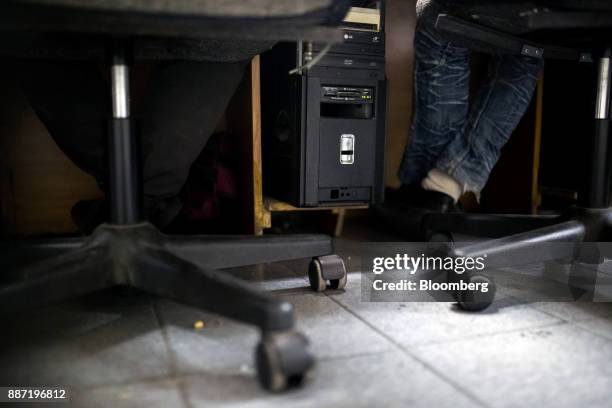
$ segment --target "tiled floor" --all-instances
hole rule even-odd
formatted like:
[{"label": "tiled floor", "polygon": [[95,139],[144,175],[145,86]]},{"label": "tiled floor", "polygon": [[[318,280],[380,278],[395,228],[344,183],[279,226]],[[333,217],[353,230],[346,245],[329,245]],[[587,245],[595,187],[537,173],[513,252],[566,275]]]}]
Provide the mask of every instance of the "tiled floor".
[{"label": "tiled floor", "polygon": [[[0,384],[20,385],[35,378],[41,385],[64,385],[72,388],[72,406],[89,407],[488,407],[612,407],[612,304],[524,302],[513,295],[516,287],[500,288],[498,301],[490,311],[478,314],[464,313],[449,303],[370,303],[361,301],[360,273],[351,273],[346,290],[317,295],[308,289],[304,261],[232,270],[262,289],[293,302],[300,328],[309,338],[318,363],[314,379],[302,389],[279,395],[270,395],[259,388],[254,377],[253,349],[259,337],[255,329],[163,299],[153,298],[141,293],[109,291],[27,314],[2,327],[0,347]],[[353,243],[341,242],[341,251],[348,259]],[[205,322],[202,330],[193,329],[196,320]],[[355,269],[354,258],[347,262]]]}]

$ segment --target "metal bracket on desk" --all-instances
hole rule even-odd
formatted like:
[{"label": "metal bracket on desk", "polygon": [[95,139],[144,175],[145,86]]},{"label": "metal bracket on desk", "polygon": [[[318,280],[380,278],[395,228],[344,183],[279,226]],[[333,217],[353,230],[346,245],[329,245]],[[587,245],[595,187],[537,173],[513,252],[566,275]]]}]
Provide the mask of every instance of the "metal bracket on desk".
[{"label": "metal bracket on desk", "polygon": [[539,58],[543,58],[544,54],[544,50],[543,48],[527,44],[523,44],[521,52],[522,55],[532,57]]}]

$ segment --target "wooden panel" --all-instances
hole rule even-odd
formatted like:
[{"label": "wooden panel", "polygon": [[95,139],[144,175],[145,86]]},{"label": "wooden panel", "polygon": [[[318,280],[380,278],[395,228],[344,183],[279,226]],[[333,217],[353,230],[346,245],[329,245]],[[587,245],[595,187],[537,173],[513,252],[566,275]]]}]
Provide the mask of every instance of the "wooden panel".
[{"label": "wooden panel", "polygon": [[251,78],[251,106],[252,142],[252,174],[254,225],[254,233],[261,236],[263,229],[270,227],[271,222],[269,213],[265,212],[263,194],[262,158],[261,133],[261,85],[260,62],[260,57],[256,56],[252,61],[250,74]]},{"label": "wooden panel", "polygon": [[261,133],[260,68],[259,56],[256,56],[251,62],[249,70],[231,102],[226,114],[226,124],[228,132],[240,137],[243,167],[241,177],[241,193],[243,208],[242,216],[245,227],[243,232],[251,234],[261,234],[268,223],[264,209],[262,183],[261,150]]},{"label": "wooden panel", "polygon": [[70,209],[78,200],[100,197],[101,194],[94,179],[76,167],[60,150],[17,89],[11,84],[2,84],[2,101],[0,105],[0,152],[1,168],[0,175],[2,214],[2,232],[12,234],[55,234],[75,232],[76,228],[70,217]]},{"label": "wooden panel", "polygon": [[542,129],[543,107],[544,83],[544,74],[542,73],[538,82],[535,98],[536,98],[535,129],[534,129],[532,178],[531,205],[531,214],[537,214],[542,201],[539,185],[539,174],[541,154]]},{"label": "wooden panel", "polygon": [[412,83],[413,61],[413,42],[416,17],[415,12],[415,0],[388,0],[386,7],[386,62],[389,93],[388,98],[388,124],[386,162],[386,185],[396,187],[400,184],[397,174],[408,137],[412,112]]},{"label": "wooden panel", "polygon": [[340,206],[318,207],[296,207],[288,203],[272,198],[267,197],[264,201],[265,207],[268,211],[273,212],[279,212],[302,211],[335,211],[353,209],[366,209],[370,207],[367,205],[354,205]]}]

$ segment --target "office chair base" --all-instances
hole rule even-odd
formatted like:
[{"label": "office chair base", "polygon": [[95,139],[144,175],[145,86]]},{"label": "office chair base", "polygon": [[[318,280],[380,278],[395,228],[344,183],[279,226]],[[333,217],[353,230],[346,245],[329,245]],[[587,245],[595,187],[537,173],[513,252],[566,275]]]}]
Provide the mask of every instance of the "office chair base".
[{"label": "office chair base", "polygon": [[[596,276],[596,268],[589,269],[588,277],[584,274],[585,270],[577,267],[579,264],[600,265],[605,258],[596,243],[610,241],[612,237],[612,208],[600,208],[596,209],[573,207],[564,214],[556,218],[544,217],[523,218],[533,220],[534,225],[549,224],[550,225],[500,238],[488,240],[462,246],[449,240],[448,255],[453,257],[474,258],[486,256],[486,268],[496,268],[512,267],[539,262],[557,262],[572,264],[569,285],[576,298],[581,297],[593,296]],[[455,297],[460,307],[469,310],[483,310],[493,301],[494,290],[492,294],[479,294],[480,298],[475,298],[473,293],[457,293]],[[495,283],[485,276],[466,273],[462,275],[451,273],[448,281],[460,279],[470,282],[477,280],[490,283],[489,288]],[[465,233],[466,229],[473,229],[475,224],[466,224],[447,222],[447,226],[459,226],[460,233]],[[443,214],[429,218],[429,220],[443,220],[449,214]],[[493,221],[496,216],[487,216],[487,222]],[[456,231],[443,231],[449,237]],[[508,216],[497,216],[501,222]],[[487,235],[487,231],[480,231],[480,235]],[[433,227],[438,230],[440,223]],[[519,226],[525,228],[527,222]],[[442,233],[438,232],[436,236],[441,237]],[[425,227],[432,227],[431,223]]]},{"label": "office chair base", "polygon": [[[305,337],[293,331],[294,325],[293,306],[288,302],[251,288],[244,282],[216,269],[250,264],[321,256],[317,259],[344,265],[338,256],[323,256],[333,252],[330,237],[312,235],[284,237],[231,237],[165,236],[149,223],[131,225],[102,225],[89,237],[81,239],[43,241],[28,243],[10,242],[0,246],[3,268],[20,268],[10,284],[0,286],[0,312],[13,314],[17,311],[50,304],[114,286],[132,287],[159,296],[165,297],[258,327],[262,333],[262,342],[257,349],[256,357],[260,381],[264,387],[272,391],[279,391],[289,386],[299,384],[312,369],[314,360],[308,351]],[[27,255],[33,259],[24,267]]]}]

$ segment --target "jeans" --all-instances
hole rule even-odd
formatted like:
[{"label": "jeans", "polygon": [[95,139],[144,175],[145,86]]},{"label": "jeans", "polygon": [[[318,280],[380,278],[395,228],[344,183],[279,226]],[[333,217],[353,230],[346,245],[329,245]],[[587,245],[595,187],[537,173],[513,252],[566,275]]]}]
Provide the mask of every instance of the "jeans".
[{"label": "jeans", "polygon": [[[145,216],[160,228],[167,225],[182,209],[179,193],[187,179],[191,165],[201,152],[222,116],[243,75],[248,62],[171,61],[158,63],[152,73],[142,99],[137,103],[133,112],[135,124],[141,136]],[[59,147],[78,167],[96,178],[104,189],[107,172],[106,151],[107,123],[111,106],[109,84],[95,62],[55,62],[38,60],[18,62],[16,74],[25,95]]]},{"label": "jeans", "polygon": [[491,60],[486,84],[481,88],[471,106],[469,102],[470,62],[470,51],[443,38],[435,28],[433,19],[424,18],[419,20],[415,37],[414,99],[413,104],[414,108],[410,142],[405,152],[399,173],[400,180],[406,185],[420,182],[432,168],[436,168],[450,175],[462,185],[465,191],[480,193],[500,155],[500,151],[516,127],[529,105],[536,86],[538,76],[543,64],[541,59],[510,55],[494,55]]}]

